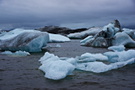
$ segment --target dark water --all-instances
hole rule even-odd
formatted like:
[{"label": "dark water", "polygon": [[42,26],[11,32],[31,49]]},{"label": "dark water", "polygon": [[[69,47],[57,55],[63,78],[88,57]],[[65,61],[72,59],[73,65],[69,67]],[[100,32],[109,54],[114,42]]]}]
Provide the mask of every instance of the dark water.
[{"label": "dark water", "polygon": [[[135,64],[129,65],[119,69],[110,71],[104,73],[96,74],[91,72],[87,72],[75,70],[73,73],[73,75],[69,76],[62,80],[57,81],[51,80],[44,78],[44,73],[37,68],[41,65],[38,61],[41,56],[43,56],[44,52],[44,51],[40,53],[32,53],[32,55],[31,56],[21,57],[15,57],[4,55],[0,55],[0,90],[121,90],[135,90]],[[84,47],[80,46],[79,41],[77,40],[73,40],[75,41],[63,43],[59,43],[61,47],[56,47],[58,43],[49,44],[50,47],[47,48],[49,52],[53,53],[61,57],[73,57],[78,56],[86,52],[97,53],[102,53],[107,51],[107,49],[103,48],[98,48]]]}]

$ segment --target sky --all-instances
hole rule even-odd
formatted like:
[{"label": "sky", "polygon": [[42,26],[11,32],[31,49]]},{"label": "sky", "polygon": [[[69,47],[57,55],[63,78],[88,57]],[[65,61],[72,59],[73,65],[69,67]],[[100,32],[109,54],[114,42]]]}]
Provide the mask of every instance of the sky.
[{"label": "sky", "polygon": [[72,28],[90,27],[95,26],[103,26],[116,19],[118,19],[123,27],[131,27],[131,28],[135,27],[135,0],[0,0],[0,29],[20,28],[32,28],[43,27],[49,25],[54,25],[67,27]]}]

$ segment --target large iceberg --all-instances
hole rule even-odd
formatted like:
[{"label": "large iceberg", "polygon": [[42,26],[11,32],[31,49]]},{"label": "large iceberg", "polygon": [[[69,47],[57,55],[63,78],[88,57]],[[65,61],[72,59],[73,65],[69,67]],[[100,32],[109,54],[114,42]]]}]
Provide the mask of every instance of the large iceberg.
[{"label": "large iceberg", "polygon": [[49,34],[45,32],[42,32],[34,30],[29,30],[19,29],[15,29],[0,36],[0,49],[3,50],[18,51],[18,50],[30,52],[38,52],[42,50],[42,46],[43,47],[47,45],[47,42],[49,42]]},{"label": "large iceberg", "polygon": [[44,72],[45,72],[45,77],[49,79],[58,80],[65,78],[67,75],[71,75],[73,70],[75,69],[75,66],[71,64],[68,62],[61,60],[56,56],[47,52],[46,52],[44,56],[39,59],[41,60],[39,60],[41,63],[42,65],[38,68],[41,70]]},{"label": "large iceberg", "polygon": [[[126,65],[135,63],[135,50],[129,50],[127,51],[123,50],[121,51],[122,46],[118,46],[117,48],[115,47],[111,47],[116,51],[114,51],[107,52],[103,54],[99,53],[95,54],[87,53],[80,55],[82,56],[78,56],[75,58],[60,58],[54,55],[47,52],[43,57],[41,57],[39,61],[40,61],[42,65],[38,68],[41,70],[44,72],[45,72],[45,77],[51,79],[55,80],[59,80],[64,78],[68,75],[70,75],[73,71],[75,69],[86,71],[88,71],[96,73],[100,73],[105,72],[111,70],[120,68]],[[118,51],[116,50],[114,49],[118,49]]]},{"label": "large iceberg", "polygon": [[81,45],[89,46],[98,47],[106,47],[119,45],[123,45],[127,47],[135,47],[135,33],[134,33],[135,31],[130,29],[121,29],[121,28],[120,24],[118,20],[113,20],[115,21],[108,24],[109,25],[104,26],[102,30],[93,37],[89,38],[91,37],[88,37],[81,41]]}]

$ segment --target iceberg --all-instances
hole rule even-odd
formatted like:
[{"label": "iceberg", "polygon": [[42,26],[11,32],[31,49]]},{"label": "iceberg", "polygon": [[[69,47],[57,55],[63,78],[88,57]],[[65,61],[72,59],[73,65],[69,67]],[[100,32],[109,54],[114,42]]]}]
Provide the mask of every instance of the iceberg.
[{"label": "iceberg", "polygon": [[77,61],[80,62],[92,62],[98,60],[103,61],[107,61],[108,59],[108,57],[101,54],[101,53],[94,54],[88,53],[84,53],[86,54],[83,54],[79,57]]},{"label": "iceberg", "polygon": [[122,51],[126,50],[125,49],[124,45],[120,45],[118,46],[114,46],[108,47],[108,50],[118,51],[118,52]]},{"label": "iceberg", "polygon": [[112,44],[113,46],[124,45],[126,47],[135,47],[135,42],[127,33],[123,32],[118,32],[120,33],[116,33],[114,37],[114,41],[113,39]]},{"label": "iceberg", "polygon": [[6,33],[0,37],[0,49],[3,50],[17,51],[22,50],[20,51],[34,52],[38,52],[42,50],[42,47],[46,46],[48,41],[49,41],[49,37],[48,33],[44,32],[42,32],[34,30],[28,30],[20,29],[16,29],[12,31]]},{"label": "iceberg", "polygon": [[47,52],[46,52],[44,56],[40,58],[42,59],[38,60],[40,61],[42,65],[38,68],[43,71],[44,73],[45,71],[45,77],[49,79],[58,80],[65,78],[67,75],[71,75],[73,71],[75,68],[75,66],[66,61],[60,60],[61,59],[56,56]]},{"label": "iceberg", "polygon": [[0,54],[4,54],[14,56],[26,56],[30,55],[30,53],[25,51],[17,51],[13,53],[14,52],[8,51],[3,51],[5,52],[1,52]]},{"label": "iceberg", "polygon": [[62,35],[57,34],[53,34],[49,33],[49,38],[50,38],[49,42],[55,42],[53,43],[58,42],[66,42],[71,40],[67,37]]},{"label": "iceberg", "polygon": [[118,20],[113,20],[115,21],[108,24],[109,25],[104,26],[102,30],[92,37],[89,35],[90,36],[81,41],[81,45],[96,47],[107,47],[114,46],[125,45],[123,46],[128,47],[130,48],[135,47],[135,31],[131,29],[121,29],[121,28],[120,24]]}]

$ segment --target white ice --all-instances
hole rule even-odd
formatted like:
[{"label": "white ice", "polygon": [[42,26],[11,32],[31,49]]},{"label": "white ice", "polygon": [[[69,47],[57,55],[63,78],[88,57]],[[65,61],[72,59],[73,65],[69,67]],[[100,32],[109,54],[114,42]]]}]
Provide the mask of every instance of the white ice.
[{"label": "white ice", "polygon": [[71,40],[67,37],[62,35],[56,34],[50,34],[49,32],[49,38],[50,38],[49,42],[64,42],[69,41]]},{"label": "white ice", "polygon": [[[126,65],[135,63],[135,50],[129,50],[127,51],[111,52],[109,55],[103,54],[100,54],[102,53],[96,54],[86,53],[82,55],[75,58],[66,58],[68,57],[60,58],[58,57],[53,54],[48,53],[48,52],[42,57],[41,57],[39,61],[40,61],[42,65],[38,68],[41,70],[44,72],[45,72],[45,77],[51,79],[55,80],[59,80],[64,78],[72,73],[74,69],[80,69],[78,70],[88,71],[96,73],[100,73],[108,71],[113,69],[117,69],[122,67]],[[117,61],[115,61],[112,63],[109,59],[114,57],[114,59],[116,55]],[[103,63],[105,62],[108,62],[108,64]],[[112,57],[110,58],[110,56],[108,56],[111,55]],[[108,53],[107,51],[106,53]]]},{"label": "white ice", "polygon": [[40,61],[42,65],[38,68],[43,71],[44,73],[45,71],[45,77],[49,79],[58,80],[65,78],[66,76],[72,74],[72,72],[75,68],[75,66],[66,61],[60,60],[61,59],[56,56],[47,52],[46,52],[44,56],[40,58],[42,59],[38,60]]},{"label": "white ice", "polygon": [[14,52],[8,51],[3,51],[5,52],[1,52],[0,54],[3,54],[15,56],[26,56],[30,55],[30,53],[25,51],[18,51]]}]

